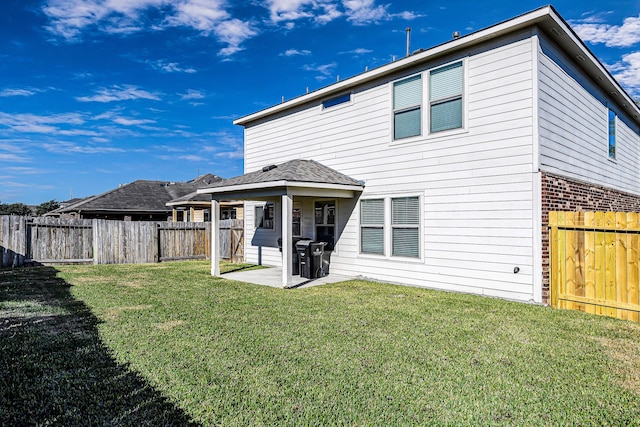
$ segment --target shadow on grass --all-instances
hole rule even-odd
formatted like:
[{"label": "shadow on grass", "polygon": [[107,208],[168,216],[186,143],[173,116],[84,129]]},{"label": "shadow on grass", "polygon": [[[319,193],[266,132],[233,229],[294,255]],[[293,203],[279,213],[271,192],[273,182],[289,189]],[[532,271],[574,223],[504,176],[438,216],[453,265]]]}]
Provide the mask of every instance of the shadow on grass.
[{"label": "shadow on grass", "polygon": [[106,345],[101,342],[97,328],[98,320],[83,302],[74,299],[70,292],[70,285],[56,276],[56,270],[48,266],[0,271],[0,399],[0,425],[151,425],[156,426],[179,425],[195,425],[184,412],[156,390],[142,377],[114,359]]}]

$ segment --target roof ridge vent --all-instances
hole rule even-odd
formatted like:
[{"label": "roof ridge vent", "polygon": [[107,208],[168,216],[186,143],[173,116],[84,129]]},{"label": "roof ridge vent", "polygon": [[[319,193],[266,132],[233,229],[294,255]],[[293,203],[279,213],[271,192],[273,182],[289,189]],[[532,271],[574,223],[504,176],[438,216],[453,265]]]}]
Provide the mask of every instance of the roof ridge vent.
[{"label": "roof ridge vent", "polygon": [[276,168],[277,168],[277,166],[272,164],[273,165],[269,165],[262,168],[263,173],[264,172],[267,172]]}]

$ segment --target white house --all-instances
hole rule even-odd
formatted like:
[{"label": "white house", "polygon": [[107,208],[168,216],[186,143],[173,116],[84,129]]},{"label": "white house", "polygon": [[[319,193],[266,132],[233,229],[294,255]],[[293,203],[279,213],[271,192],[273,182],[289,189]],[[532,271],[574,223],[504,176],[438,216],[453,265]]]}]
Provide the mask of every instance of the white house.
[{"label": "white house", "polygon": [[[599,61],[550,5],[410,56],[234,121],[245,128],[245,175],[197,191],[212,194],[214,207],[219,199],[245,199],[245,252],[247,261],[283,267],[283,286],[292,282],[292,237],[299,236],[333,242],[329,271],[388,281],[541,303],[548,298],[548,262],[547,213],[551,210],[640,210],[640,110]],[[217,262],[212,263],[212,274],[218,274]]]}]

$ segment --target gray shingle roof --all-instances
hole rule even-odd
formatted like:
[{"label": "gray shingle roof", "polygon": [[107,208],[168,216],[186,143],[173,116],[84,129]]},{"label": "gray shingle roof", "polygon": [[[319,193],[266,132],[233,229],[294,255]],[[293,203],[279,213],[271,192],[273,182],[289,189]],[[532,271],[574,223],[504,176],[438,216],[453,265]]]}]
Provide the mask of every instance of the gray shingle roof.
[{"label": "gray shingle roof", "polygon": [[324,184],[353,185],[362,186],[362,182],[356,180],[322,164],[313,160],[307,160],[297,159],[277,165],[265,166],[260,170],[217,182],[202,188],[215,188],[240,185],[283,181],[292,182],[310,182]]},{"label": "gray shingle roof", "polygon": [[117,211],[140,212],[165,212],[170,209],[165,205],[169,201],[189,194],[216,181],[220,181],[223,179],[213,174],[207,174],[187,182],[175,182],[139,180],[126,184],[97,196],[91,197],[58,210],[59,213],[82,211]]}]

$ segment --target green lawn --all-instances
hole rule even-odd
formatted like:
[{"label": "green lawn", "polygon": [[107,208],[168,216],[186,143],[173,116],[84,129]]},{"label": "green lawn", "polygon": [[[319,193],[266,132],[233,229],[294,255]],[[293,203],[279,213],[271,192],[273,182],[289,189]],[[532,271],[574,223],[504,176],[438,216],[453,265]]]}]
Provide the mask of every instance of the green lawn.
[{"label": "green lawn", "polygon": [[178,262],[151,265],[65,266],[0,271],[0,425],[256,425],[472,425],[640,425],[640,324],[549,308],[480,297],[360,281],[289,290],[259,286],[210,277],[207,262]]}]

